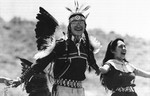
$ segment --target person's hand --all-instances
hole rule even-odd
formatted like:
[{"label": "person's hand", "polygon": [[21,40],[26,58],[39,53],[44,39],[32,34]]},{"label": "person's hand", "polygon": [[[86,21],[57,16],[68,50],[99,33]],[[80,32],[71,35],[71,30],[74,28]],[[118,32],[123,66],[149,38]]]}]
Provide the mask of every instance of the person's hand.
[{"label": "person's hand", "polygon": [[17,79],[19,80],[13,80],[12,83],[12,87],[17,87],[22,83],[21,80]]},{"label": "person's hand", "polygon": [[100,74],[100,69],[96,70],[95,74],[98,75]]},{"label": "person's hand", "polygon": [[4,83],[6,86],[10,86],[11,85],[13,80],[7,79],[6,80],[5,78]]}]

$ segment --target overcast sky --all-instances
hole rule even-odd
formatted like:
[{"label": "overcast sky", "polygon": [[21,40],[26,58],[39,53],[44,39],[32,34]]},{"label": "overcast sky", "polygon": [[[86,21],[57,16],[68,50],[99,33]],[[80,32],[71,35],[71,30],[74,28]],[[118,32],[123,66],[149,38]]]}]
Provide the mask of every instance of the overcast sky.
[{"label": "overcast sky", "polygon": [[[150,0],[78,0],[80,4],[90,5],[91,7],[88,11],[90,14],[87,19],[88,28],[100,28],[106,32],[115,31],[115,32],[123,35],[127,34],[132,36],[141,37],[150,40],[150,34],[149,36],[150,30]],[[54,16],[58,21],[61,25],[61,23],[68,24],[68,18],[70,14],[71,13],[64,8],[66,7],[73,8],[74,4],[74,0],[0,0],[0,15],[4,20],[8,21],[13,17],[15,16],[31,20],[35,20],[36,14],[37,14],[39,10],[39,6],[41,6]]]}]

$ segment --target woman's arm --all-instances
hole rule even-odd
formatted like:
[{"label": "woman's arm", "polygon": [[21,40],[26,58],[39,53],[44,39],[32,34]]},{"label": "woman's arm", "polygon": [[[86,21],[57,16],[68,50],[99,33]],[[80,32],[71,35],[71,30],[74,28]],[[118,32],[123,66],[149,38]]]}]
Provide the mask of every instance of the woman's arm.
[{"label": "woman's arm", "polygon": [[134,71],[137,76],[145,77],[146,78],[150,78],[150,72],[145,71],[141,69],[135,68],[135,70]]},{"label": "woman's arm", "polygon": [[10,85],[11,81],[9,78],[4,77],[0,77],[0,83],[3,83],[8,86]]},{"label": "woman's arm", "polygon": [[103,74],[107,73],[110,69],[110,64],[105,64],[104,66],[100,67],[100,70],[102,74]]},{"label": "woman's arm", "polygon": [[4,77],[0,77],[0,83],[5,83],[3,82],[7,79]]}]

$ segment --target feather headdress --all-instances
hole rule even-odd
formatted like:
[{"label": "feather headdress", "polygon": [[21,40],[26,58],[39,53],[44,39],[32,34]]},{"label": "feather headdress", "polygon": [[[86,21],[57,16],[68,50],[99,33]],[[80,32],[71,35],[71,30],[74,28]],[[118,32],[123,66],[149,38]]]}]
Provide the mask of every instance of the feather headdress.
[{"label": "feather headdress", "polygon": [[87,16],[88,18],[89,12],[88,14],[84,16],[83,13],[89,9],[91,7],[89,5],[84,7],[83,3],[81,6],[80,6],[78,2],[79,1],[74,1],[75,9],[73,9],[66,7],[67,10],[71,12],[71,14],[69,18],[69,22],[72,22],[74,20],[86,20]]}]

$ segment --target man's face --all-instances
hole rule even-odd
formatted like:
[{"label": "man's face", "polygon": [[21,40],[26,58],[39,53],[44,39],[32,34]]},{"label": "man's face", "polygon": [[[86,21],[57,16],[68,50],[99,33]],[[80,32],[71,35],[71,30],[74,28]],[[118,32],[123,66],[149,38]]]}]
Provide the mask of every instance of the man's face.
[{"label": "man's face", "polygon": [[85,29],[85,21],[81,20],[75,20],[71,22],[71,31],[74,36],[81,36],[83,33]]}]

